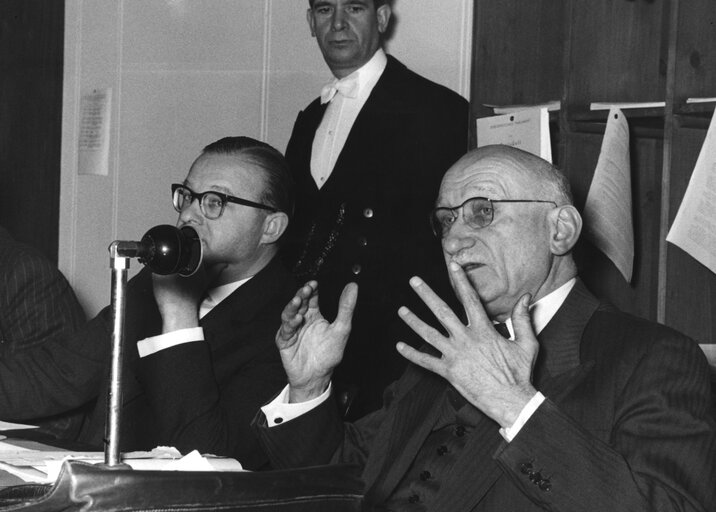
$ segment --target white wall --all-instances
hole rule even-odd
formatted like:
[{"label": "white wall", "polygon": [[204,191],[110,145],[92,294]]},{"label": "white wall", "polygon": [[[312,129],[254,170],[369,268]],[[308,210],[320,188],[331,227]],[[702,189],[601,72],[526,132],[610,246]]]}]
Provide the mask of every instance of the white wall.
[{"label": "white wall", "polygon": [[[283,152],[297,112],[316,96],[329,75],[305,23],[306,0],[66,0],[65,62],[59,266],[71,282],[89,316],[109,303],[110,278],[108,246],[114,239],[137,240],[153,225],[175,222],[176,216],[170,202],[169,183],[183,181],[189,166],[203,146],[225,135],[247,135],[267,141]],[[468,97],[472,9],[471,0],[395,0],[396,30],[386,49],[418,72]],[[78,175],[78,133],[81,96],[96,88],[113,88],[108,176]],[[140,264],[133,260],[130,273],[135,274]]]}]

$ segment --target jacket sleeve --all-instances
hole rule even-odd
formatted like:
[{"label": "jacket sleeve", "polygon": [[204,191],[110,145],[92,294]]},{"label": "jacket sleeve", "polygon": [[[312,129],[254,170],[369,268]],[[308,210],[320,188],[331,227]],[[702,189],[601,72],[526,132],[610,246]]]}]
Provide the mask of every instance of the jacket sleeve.
[{"label": "jacket sleeve", "polygon": [[550,400],[544,402],[514,439],[496,454],[497,461],[522,492],[546,510],[563,511],[706,511],[716,510],[716,438],[709,386],[708,368],[695,343],[677,343],[675,338],[654,341],[634,367],[615,401],[613,428],[601,440],[584,425],[580,425]]}]

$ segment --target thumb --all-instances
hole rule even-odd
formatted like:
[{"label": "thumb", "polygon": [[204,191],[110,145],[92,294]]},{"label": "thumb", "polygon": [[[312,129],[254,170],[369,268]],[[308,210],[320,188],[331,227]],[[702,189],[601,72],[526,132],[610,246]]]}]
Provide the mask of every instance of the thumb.
[{"label": "thumb", "polygon": [[524,294],[517,302],[513,308],[511,316],[512,323],[515,334],[515,341],[522,343],[537,343],[529,312],[529,306],[531,298],[530,294]]},{"label": "thumb", "polygon": [[357,301],[358,291],[358,287],[356,283],[348,283],[343,290],[340,297],[338,311],[334,324],[350,330],[352,317]]}]

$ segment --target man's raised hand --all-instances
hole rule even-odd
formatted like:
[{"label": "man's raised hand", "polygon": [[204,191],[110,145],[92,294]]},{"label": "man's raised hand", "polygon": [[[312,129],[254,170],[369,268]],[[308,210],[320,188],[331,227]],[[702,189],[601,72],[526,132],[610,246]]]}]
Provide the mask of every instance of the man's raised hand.
[{"label": "man's raised hand", "polygon": [[276,341],[290,385],[289,402],[302,402],[319,396],[327,387],[334,368],[340,363],[351,328],[351,322],[357,299],[358,287],[354,282],[346,285],[340,297],[337,317],[333,323],[329,323],[322,315],[318,306],[318,284],[314,281],[310,281],[299,289],[284,309],[281,316],[282,323],[276,336]]},{"label": "man's raised hand", "polygon": [[451,263],[450,270],[457,295],[464,307],[468,318],[467,326],[420,278],[411,278],[411,285],[449,333],[445,336],[421,320],[405,307],[400,309],[399,314],[408,325],[427,342],[441,352],[441,358],[418,351],[403,343],[399,343],[397,347],[400,353],[412,362],[444,377],[471,403],[504,427],[511,426],[524,406],[536,392],[531,383],[531,376],[538,350],[538,343],[531,325],[528,308],[530,298],[528,293],[519,299],[512,312],[512,320],[516,340],[506,340],[496,331],[486,313],[478,296],[461,267]]}]

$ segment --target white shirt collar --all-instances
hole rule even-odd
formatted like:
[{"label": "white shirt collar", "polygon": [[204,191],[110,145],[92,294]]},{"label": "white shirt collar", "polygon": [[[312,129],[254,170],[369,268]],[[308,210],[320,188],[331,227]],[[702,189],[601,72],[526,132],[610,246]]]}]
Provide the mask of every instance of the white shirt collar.
[{"label": "white shirt collar", "polygon": [[387,57],[383,49],[379,48],[374,54],[368,62],[353,72],[342,79],[343,80],[351,80],[357,77],[359,95],[363,92],[366,87],[369,87],[371,90],[382,74],[387,64]]},{"label": "white shirt collar", "polygon": [[[530,312],[533,326],[536,336],[540,333],[553,317],[564,302],[567,296],[576,283],[576,278],[572,278],[561,286],[536,302],[530,308]],[[514,339],[514,333],[511,318],[507,318],[506,324],[511,334]]]},{"label": "white shirt collar", "polygon": [[241,286],[251,279],[253,276],[213,288],[206,292],[206,296],[200,305],[200,318],[201,318],[222,301],[225,299]]}]

